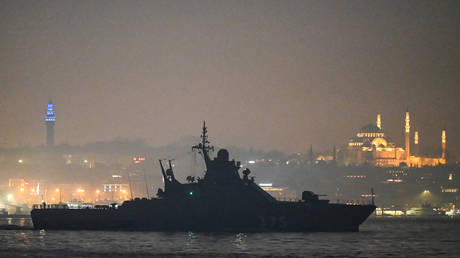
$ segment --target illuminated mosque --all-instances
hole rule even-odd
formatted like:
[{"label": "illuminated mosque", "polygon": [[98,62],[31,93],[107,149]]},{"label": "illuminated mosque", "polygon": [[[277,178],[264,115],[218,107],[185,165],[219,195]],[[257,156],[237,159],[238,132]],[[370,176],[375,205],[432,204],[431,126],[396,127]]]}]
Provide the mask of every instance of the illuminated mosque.
[{"label": "illuminated mosque", "polygon": [[442,130],[441,136],[442,152],[441,157],[427,157],[419,155],[419,136],[417,131],[414,132],[414,149],[411,153],[411,145],[410,116],[409,112],[406,112],[405,119],[405,147],[399,147],[387,137],[382,129],[381,122],[381,116],[377,114],[377,119],[376,124],[369,124],[363,127],[354,137],[349,140],[348,144],[341,149],[337,154],[337,160],[339,164],[347,166],[354,165],[362,165],[366,164],[383,167],[395,167],[403,165],[413,167],[434,166],[446,164],[446,131]]}]

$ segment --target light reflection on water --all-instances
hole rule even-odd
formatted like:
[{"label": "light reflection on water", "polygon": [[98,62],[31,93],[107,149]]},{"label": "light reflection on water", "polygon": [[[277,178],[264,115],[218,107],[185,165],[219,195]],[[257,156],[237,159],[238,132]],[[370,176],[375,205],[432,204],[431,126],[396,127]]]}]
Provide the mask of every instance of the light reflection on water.
[{"label": "light reflection on water", "polygon": [[247,236],[247,235],[243,233],[238,233],[240,234],[236,234],[234,242],[233,242],[235,246],[238,250],[245,251],[247,247],[245,240]]},{"label": "light reflection on water", "polygon": [[30,217],[23,218],[5,217],[4,218],[0,218],[0,225],[14,225],[22,227],[31,227],[33,226],[32,221]]},{"label": "light reflection on water", "polygon": [[236,256],[292,257],[319,256],[372,257],[393,256],[400,257],[435,256],[456,257],[460,256],[458,245],[460,238],[458,231],[460,224],[460,220],[440,219],[423,220],[413,219],[379,219],[370,219],[361,226],[361,232],[345,233],[241,233],[237,234],[223,233],[167,232],[118,232],[96,231],[50,231],[18,230],[0,230],[0,256],[15,257],[19,256],[76,257],[149,257],[153,256],[172,257],[178,256],[213,257]]}]

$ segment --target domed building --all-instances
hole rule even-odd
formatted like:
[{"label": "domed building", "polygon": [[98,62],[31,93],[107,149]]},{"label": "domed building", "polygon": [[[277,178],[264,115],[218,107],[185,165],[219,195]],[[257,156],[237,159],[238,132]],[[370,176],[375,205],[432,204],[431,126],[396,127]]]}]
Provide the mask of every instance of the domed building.
[{"label": "domed building", "polygon": [[[409,112],[406,112],[405,123],[405,147],[399,147],[387,137],[382,129],[381,122],[381,116],[377,114],[377,120],[376,124],[369,124],[364,126],[354,137],[350,139],[347,145],[342,148],[337,154],[337,160],[339,164],[347,166],[352,165],[370,165],[388,167],[399,166],[404,164],[408,166],[433,166],[441,164],[445,164],[445,132],[443,129],[443,153],[441,158],[422,157],[415,153],[417,155],[411,155],[410,150],[410,125]],[[418,133],[416,132],[414,146],[418,151]]]}]

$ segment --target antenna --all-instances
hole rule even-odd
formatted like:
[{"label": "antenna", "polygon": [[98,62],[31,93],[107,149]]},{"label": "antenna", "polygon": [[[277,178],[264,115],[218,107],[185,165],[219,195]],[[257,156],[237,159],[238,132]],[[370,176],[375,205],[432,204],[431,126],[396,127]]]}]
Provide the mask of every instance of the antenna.
[{"label": "antenna", "polygon": [[209,151],[214,151],[214,147],[207,145],[211,142],[208,141],[207,129],[205,121],[204,120],[203,125],[201,138],[201,142],[197,145],[193,146],[192,149],[193,150],[197,149],[200,152],[204,157],[206,165],[210,159],[209,156]]},{"label": "antenna", "polygon": [[172,166],[171,159],[168,160],[169,166],[172,172]]},{"label": "antenna", "polygon": [[162,171],[162,174],[165,180],[166,180],[166,174],[163,166],[162,161],[163,160],[159,159],[160,166]]}]

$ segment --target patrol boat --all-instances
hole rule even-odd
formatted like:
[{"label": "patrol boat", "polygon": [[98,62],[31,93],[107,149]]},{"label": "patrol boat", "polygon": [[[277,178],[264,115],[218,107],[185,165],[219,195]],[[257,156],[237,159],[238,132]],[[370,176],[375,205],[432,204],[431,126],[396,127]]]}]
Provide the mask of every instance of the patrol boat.
[{"label": "patrol boat", "polygon": [[[310,191],[303,191],[301,201],[279,201],[266,192],[255,183],[254,177],[250,177],[250,170],[246,168],[239,175],[240,163],[229,159],[229,152],[224,149],[218,150],[216,158],[210,159],[209,152],[214,149],[209,144],[206,126],[204,122],[200,143],[192,147],[201,154],[205,162],[206,170],[203,178],[188,177],[188,183],[181,183],[175,177],[171,163],[165,164],[160,160],[160,165],[164,182],[164,189],[158,189],[157,198],[128,200],[119,206],[109,206],[81,209],[51,208],[46,205],[36,206],[31,212],[32,221],[35,229],[58,230],[125,230],[170,231],[202,231],[213,232],[220,231],[243,232],[287,231],[294,232],[327,231],[358,231],[359,227],[376,208],[375,204],[361,205],[333,204],[326,200],[319,199],[317,194]],[[166,170],[165,165],[170,165]]]}]

